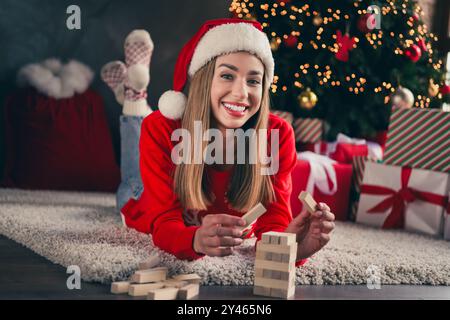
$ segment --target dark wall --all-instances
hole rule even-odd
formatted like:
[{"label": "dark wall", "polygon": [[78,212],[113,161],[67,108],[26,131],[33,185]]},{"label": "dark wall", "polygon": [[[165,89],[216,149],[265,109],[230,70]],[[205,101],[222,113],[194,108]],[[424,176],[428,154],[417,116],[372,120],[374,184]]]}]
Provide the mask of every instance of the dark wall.
[{"label": "dark wall", "polygon": [[[99,77],[100,68],[107,62],[118,59],[123,60],[123,42],[129,32],[136,28],[149,30],[155,46],[151,66],[151,81],[148,92],[150,106],[156,106],[159,96],[166,90],[171,88],[173,71],[177,56],[181,48],[197,30],[205,20],[229,16],[228,9],[231,0],[195,0],[191,1],[175,0],[170,1],[140,0],[83,0],[79,1],[51,0],[0,0],[0,102],[2,107],[5,96],[14,89],[16,71],[24,65],[51,57],[66,59],[76,59],[90,66],[97,73],[92,87],[103,96],[116,154],[118,158],[120,144],[118,122],[121,111],[120,107],[115,101],[112,93]],[[67,6],[75,4],[81,8],[81,30],[68,30],[66,26]],[[0,131],[1,168],[3,166],[3,125]],[[3,123],[3,111],[2,116],[0,124]]]}]

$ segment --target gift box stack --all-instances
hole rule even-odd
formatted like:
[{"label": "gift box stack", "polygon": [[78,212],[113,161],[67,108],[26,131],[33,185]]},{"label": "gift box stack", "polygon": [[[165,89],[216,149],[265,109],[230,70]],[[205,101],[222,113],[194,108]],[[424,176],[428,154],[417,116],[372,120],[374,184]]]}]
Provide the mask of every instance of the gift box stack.
[{"label": "gift box stack", "polygon": [[354,158],[355,172],[354,182],[357,190],[360,194],[356,217],[356,222],[388,229],[393,228],[398,228],[444,238],[450,240],[449,202],[450,170],[450,113],[432,109],[401,109],[396,107],[392,109],[383,161],[378,163],[366,158]]}]

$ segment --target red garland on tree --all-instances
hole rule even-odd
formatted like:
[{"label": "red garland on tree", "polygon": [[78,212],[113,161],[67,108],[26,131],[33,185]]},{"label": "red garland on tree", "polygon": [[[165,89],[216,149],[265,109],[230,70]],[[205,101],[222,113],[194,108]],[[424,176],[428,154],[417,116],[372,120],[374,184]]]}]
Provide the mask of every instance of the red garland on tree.
[{"label": "red garland on tree", "polygon": [[413,62],[417,62],[420,58],[422,54],[422,52],[419,46],[415,44],[413,44],[405,50],[404,54],[407,58]]},{"label": "red garland on tree", "polygon": [[298,37],[293,35],[289,35],[287,38],[283,38],[283,42],[285,46],[290,47],[295,47],[297,45],[298,41]]},{"label": "red garland on tree", "polygon": [[349,51],[352,50],[355,43],[355,38],[351,37],[347,34],[343,35],[342,34],[340,30],[337,30],[336,36],[337,38],[337,43],[339,47],[338,51],[335,54],[336,59],[340,61],[347,62],[349,59]]}]

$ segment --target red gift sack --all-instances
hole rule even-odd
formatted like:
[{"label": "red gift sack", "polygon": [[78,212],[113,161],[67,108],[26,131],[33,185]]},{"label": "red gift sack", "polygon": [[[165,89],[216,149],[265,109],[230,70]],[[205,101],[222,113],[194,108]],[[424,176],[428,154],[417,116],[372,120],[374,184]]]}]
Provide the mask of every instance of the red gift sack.
[{"label": "red gift sack", "polygon": [[120,181],[120,171],[115,159],[108,125],[106,119],[102,97],[90,89],[81,94],[75,94],[72,98],[57,99],[49,97],[39,93],[31,87],[19,90],[6,100],[5,111],[5,143],[6,153],[4,179],[3,186],[12,188],[99,191],[115,192]]},{"label": "red gift sack", "polygon": [[[337,183],[337,192],[333,195],[328,195],[324,194],[315,186],[313,196],[317,202],[323,202],[327,204],[335,215],[337,220],[343,221],[347,219],[352,172],[352,165],[337,163],[333,165],[336,173]],[[302,204],[298,197],[301,192],[306,190],[307,184],[311,169],[308,161],[302,160],[297,160],[297,164],[292,173],[292,180],[293,188],[291,198],[291,206],[293,217],[297,216],[302,210]],[[331,184],[331,180],[327,181]]]}]

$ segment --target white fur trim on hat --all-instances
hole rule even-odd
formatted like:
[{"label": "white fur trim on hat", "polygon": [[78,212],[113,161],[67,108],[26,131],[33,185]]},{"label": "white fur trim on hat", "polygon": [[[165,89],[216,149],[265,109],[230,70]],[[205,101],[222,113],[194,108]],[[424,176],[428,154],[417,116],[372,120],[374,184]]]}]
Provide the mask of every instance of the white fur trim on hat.
[{"label": "white fur trim on hat", "polygon": [[170,90],[165,92],[160,98],[158,103],[158,107],[161,113],[167,118],[174,120],[180,119],[184,112],[186,106],[187,98],[182,92]]},{"label": "white fur trim on hat", "polygon": [[41,63],[31,64],[25,66],[18,71],[17,80],[19,86],[24,86],[29,85],[33,87],[41,93],[57,99],[69,98],[77,93],[80,94],[86,91],[93,80],[94,74],[90,68],[83,64],[74,60],[69,61],[67,64],[62,64],[58,59],[48,59]]},{"label": "white fur trim on hat", "polygon": [[246,23],[233,23],[220,25],[211,29],[202,37],[197,45],[190,63],[188,73],[191,78],[198,70],[215,57],[224,54],[240,51],[246,51],[254,54],[260,58],[265,66],[266,76],[270,85],[273,81],[274,71],[274,62],[269,41],[265,33]]}]

